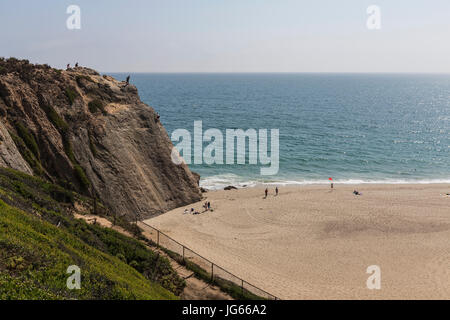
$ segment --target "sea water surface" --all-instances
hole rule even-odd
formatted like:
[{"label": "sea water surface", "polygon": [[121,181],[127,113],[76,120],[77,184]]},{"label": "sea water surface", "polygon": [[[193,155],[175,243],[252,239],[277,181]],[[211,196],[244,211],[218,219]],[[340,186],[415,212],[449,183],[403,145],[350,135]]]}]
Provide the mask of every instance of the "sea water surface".
[{"label": "sea water surface", "polygon": [[[327,183],[330,176],[337,183],[415,183],[450,182],[450,75],[398,74],[131,74],[131,82],[137,86],[142,100],[156,110],[161,116],[161,121],[170,135],[177,128],[187,129],[193,134],[194,121],[203,120],[203,131],[212,128],[218,128],[225,134],[225,129],[280,129],[280,168],[278,174],[273,176],[261,176],[260,165],[189,165],[202,176],[201,185],[208,188],[221,188],[228,185],[252,185],[264,183],[287,184],[302,184]],[[123,81],[127,74],[112,74]]]}]

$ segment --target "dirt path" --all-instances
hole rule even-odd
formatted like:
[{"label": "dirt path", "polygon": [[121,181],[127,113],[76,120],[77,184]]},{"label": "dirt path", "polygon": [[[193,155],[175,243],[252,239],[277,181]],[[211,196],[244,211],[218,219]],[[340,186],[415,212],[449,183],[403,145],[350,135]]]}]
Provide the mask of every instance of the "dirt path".
[{"label": "dirt path", "polygon": [[[150,248],[150,249],[168,258],[172,267],[186,282],[186,286],[182,294],[180,295],[181,299],[188,300],[233,300],[230,296],[223,292],[217,287],[203,281],[195,277],[193,272],[189,270],[171,258],[164,252],[158,248],[145,245]],[[103,217],[92,215],[86,215],[74,214],[75,218],[83,220],[90,224],[96,223],[104,227],[111,228],[120,233],[129,237],[133,237],[131,233],[119,226],[113,226],[112,222]],[[147,235],[143,232],[144,237],[151,239]]]}]

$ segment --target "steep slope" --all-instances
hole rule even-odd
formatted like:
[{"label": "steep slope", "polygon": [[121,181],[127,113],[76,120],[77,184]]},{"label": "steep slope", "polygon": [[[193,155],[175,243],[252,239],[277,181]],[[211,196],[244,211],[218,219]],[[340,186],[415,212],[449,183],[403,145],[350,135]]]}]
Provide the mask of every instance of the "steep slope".
[{"label": "steep slope", "polygon": [[[76,208],[84,208],[89,211],[91,200],[35,177],[30,176],[11,169],[0,168],[0,300],[7,299],[173,299],[183,291],[184,282],[171,267],[167,259],[150,250],[139,241],[125,236],[111,229],[106,229],[97,225],[92,225],[74,218],[73,213],[84,214]],[[69,290],[66,285],[68,276],[67,267],[75,265],[81,269],[81,290]]]},{"label": "steep slope", "polygon": [[[172,143],[153,109],[140,101],[136,87],[99,74],[93,70],[85,68],[75,68],[67,71],[57,70],[45,65],[34,65],[16,59],[0,60],[0,139],[8,142],[0,146],[0,165],[5,165],[29,173],[30,169],[37,175],[84,194],[97,196],[109,207],[119,214],[125,214],[130,219],[145,218],[201,199],[197,178],[185,165],[175,165],[171,160]],[[17,149],[22,157],[17,157]]]}]

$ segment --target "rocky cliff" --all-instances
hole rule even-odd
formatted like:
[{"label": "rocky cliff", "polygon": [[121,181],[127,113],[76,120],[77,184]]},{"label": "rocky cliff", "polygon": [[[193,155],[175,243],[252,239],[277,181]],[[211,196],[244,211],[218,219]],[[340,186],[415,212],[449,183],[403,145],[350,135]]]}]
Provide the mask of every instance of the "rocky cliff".
[{"label": "rocky cliff", "polygon": [[81,193],[97,196],[117,214],[126,214],[129,219],[144,218],[199,200],[201,196],[197,183],[198,177],[184,165],[175,165],[171,160],[172,144],[155,111],[140,100],[136,87],[99,74],[93,70],[85,68],[75,68],[64,71],[51,68],[46,65],[33,65],[24,60],[0,59],[0,166],[7,166],[28,173],[32,173]]}]

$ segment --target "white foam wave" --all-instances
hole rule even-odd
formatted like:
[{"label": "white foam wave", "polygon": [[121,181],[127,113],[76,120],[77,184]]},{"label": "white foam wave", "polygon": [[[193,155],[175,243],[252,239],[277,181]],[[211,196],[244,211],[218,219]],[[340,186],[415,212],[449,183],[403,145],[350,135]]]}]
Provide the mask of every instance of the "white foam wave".
[{"label": "white foam wave", "polygon": [[[329,184],[330,182],[328,179],[306,180],[301,179],[297,180],[280,179],[271,181],[267,180],[253,180],[233,174],[224,174],[220,175],[212,176],[202,178],[200,182],[200,186],[206,189],[213,190],[220,190],[227,186],[234,186],[238,188],[262,186],[267,185],[277,185],[281,186],[298,185],[314,185]],[[450,184],[450,178],[445,178],[443,179],[334,179],[334,184],[354,185],[363,184]]]}]

